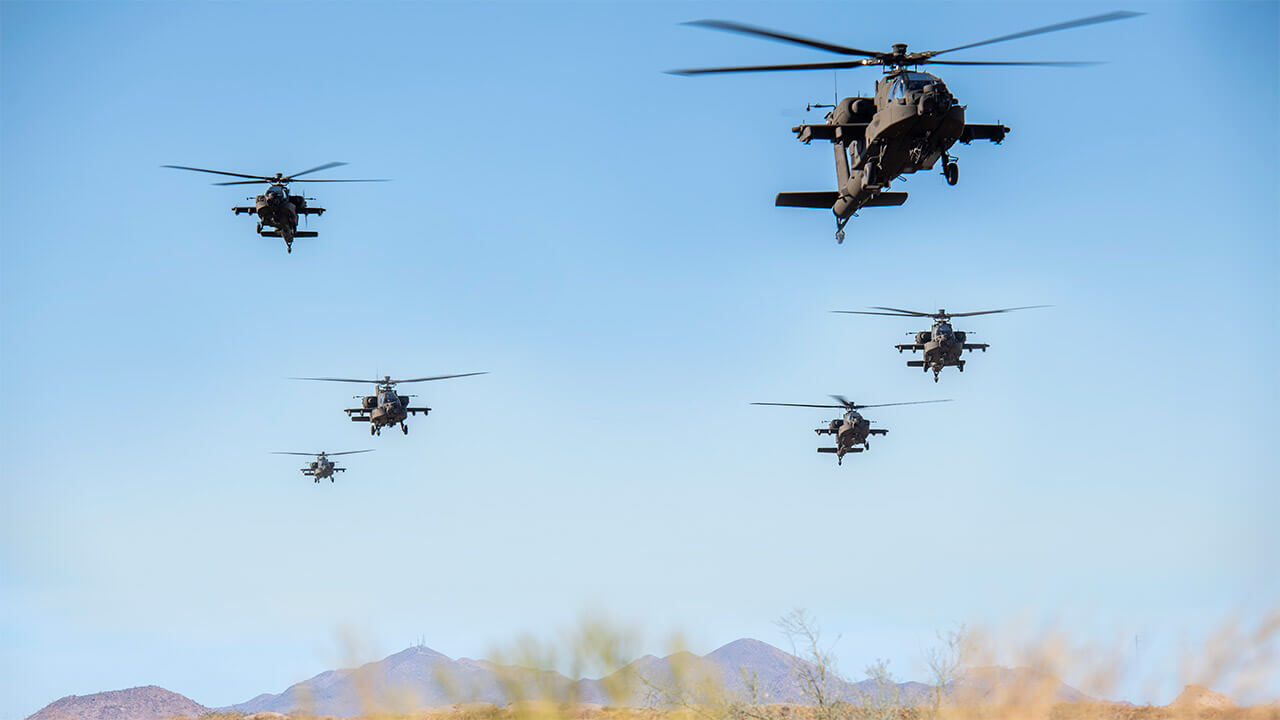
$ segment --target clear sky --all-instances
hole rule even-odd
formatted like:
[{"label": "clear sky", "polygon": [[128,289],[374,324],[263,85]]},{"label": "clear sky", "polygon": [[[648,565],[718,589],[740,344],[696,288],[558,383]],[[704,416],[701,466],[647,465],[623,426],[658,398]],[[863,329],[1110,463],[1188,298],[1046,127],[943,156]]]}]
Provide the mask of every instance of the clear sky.
[{"label": "clear sky", "polygon": [[[0,720],[18,720],[60,696],[155,683],[212,706],[239,702],[344,663],[341,632],[363,638],[363,661],[399,650],[417,637],[450,656],[477,656],[518,631],[546,632],[595,607],[659,636],[680,627],[700,653],[743,635],[781,643],[772,619],[799,605],[821,618],[850,674],[881,656],[903,677],[922,677],[921,650],[958,622],[1059,621],[1084,638],[1134,639],[1131,661],[1165,683],[1129,697],[1166,703],[1176,691],[1171,648],[1233,614],[1248,618],[1280,602],[1278,391],[1278,7],[1276,3],[218,3],[4,2],[0,7],[0,399]],[[678,25],[704,16],[750,22],[864,47],[940,48],[1119,8],[1149,12],[1141,18],[967,51],[965,59],[1107,60],[1084,70],[951,68],[941,73],[975,121],[1011,125],[1006,144],[959,147],[960,185],[927,172],[894,186],[912,195],[904,208],[867,210],[837,247],[828,213],[772,207],[775,192],[830,189],[831,149],[798,144],[789,131],[808,103],[832,99],[832,72],[681,79],[661,72],[678,66],[830,60],[822,53]],[[333,160],[352,163],[327,177],[390,177],[391,184],[307,186],[328,212],[291,254],[228,210],[256,189],[210,187],[210,177],[159,168],[172,163],[254,173],[292,172]],[[828,313],[873,305],[970,310],[1028,304],[1055,307],[965,322],[992,350],[936,385],[890,347],[922,323]],[[436,412],[375,439],[340,413],[358,387],[286,380],[294,375],[415,376],[485,370],[491,375],[414,387]],[[869,403],[954,398],[954,403],[873,411],[890,434],[840,467],[814,450],[825,411],[751,407],[750,401],[820,402],[831,392]],[[335,485],[313,486],[293,459],[268,452],[365,449]],[[840,94],[869,93],[878,71],[864,68],[835,76]]]}]

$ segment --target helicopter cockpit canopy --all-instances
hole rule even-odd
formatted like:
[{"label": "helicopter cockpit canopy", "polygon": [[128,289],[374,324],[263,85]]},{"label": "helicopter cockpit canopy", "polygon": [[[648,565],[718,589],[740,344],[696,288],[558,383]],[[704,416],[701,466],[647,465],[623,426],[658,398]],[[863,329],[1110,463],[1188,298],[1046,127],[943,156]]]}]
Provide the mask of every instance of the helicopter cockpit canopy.
[{"label": "helicopter cockpit canopy", "polygon": [[939,79],[927,73],[913,72],[905,72],[901,77],[905,78],[907,85],[907,89],[911,91],[917,91],[921,90],[928,85],[940,83]]},{"label": "helicopter cockpit canopy", "polygon": [[950,324],[944,321],[945,322],[940,322],[935,330],[936,334],[948,335],[952,334],[953,330]]}]

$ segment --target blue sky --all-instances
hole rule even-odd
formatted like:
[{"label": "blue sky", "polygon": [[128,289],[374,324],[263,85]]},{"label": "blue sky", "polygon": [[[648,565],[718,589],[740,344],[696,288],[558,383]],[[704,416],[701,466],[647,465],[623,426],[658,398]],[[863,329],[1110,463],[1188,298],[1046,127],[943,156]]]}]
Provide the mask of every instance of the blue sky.
[{"label": "blue sky", "polygon": [[[942,74],[973,120],[1011,125],[1006,144],[960,147],[960,185],[924,173],[894,187],[912,194],[904,208],[865,211],[837,247],[829,214],[771,207],[774,192],[828,189],[831,150],[794,141],[805,103],[831,99],[832,73],[680,78],[661,73],[672,67],[827,59],[815,52],[678,25],[705,16],[751,22],[863,47],[941,48],[1122,7],[1090,3],[896,4],[812,3],[3,3],[0,7],[0,391],[0,720],[18,720],[59,696],[156,683],[211,706],[235,703],[349,661],[340,633],[363,638],[362,661],[396,651],[418,637],[450,656],[478,656],[518,631],[548,632],[594,606],[659,638],[678,627],[700,653],[743,635],[780,643],[772,619],[799,605],[821,618],[850,674],[883,656],[902,677],[922,677],[921,650],[956,623],[1059,622],[1087,641],[1139,636],[1154,649],[1130,659],[1155,687],[1133,685],[1128,697],[1165,703],[1178,688],[1170,649],[1232,615],[1251,617],[1280,602],[1277,429],[1278,9],[1277,3],[1126,4],[1146,17],[969,51],[967,59],[1097,59],[1109,64],[1076,70],[950,68]],[[228,210],[252,192],[158,166],[175,163],[254,173],[292,172],[334,159],[352,164],[327,176],[392,177],[392,184],[307,187],[329,211],[290,255]],[[1044,303],[1055,307],[965,322],[992,350],[936,386],[890,348],[917,323],[827,313],[873,305],[961,310]],[[400,434],[373,439],[340,414],[353,388],[286,380],[293,375],[429,375],[482,370],[491,375],[415,387],[436,411]],[[819,402],[830,392],[873,403],[952,398],[955,403],[875,411],[890,434],[840,468],[813,449],[823,411],[749,407],[751,401]],[[365,449],[335,485],[314,486],[273,450]],[[841,95],[870,92],[874,69],[837,75]]]}]

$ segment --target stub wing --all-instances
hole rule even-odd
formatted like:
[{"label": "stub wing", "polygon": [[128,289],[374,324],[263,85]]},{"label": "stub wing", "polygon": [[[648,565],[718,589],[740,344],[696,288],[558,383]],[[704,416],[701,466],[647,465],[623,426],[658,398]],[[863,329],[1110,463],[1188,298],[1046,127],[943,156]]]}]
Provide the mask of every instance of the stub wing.
[{"label": "stub wing", "polygon": [[431,408],[423,407],[410,407],[406,408],[406,412],[411,415],[414,415],[418,413],[421,413],[425,415],[430,412]]},{"label": "stub wing", "polygon": [[244,214],[256,214],[256,207],[249,207],[237,206],[232,208],[235,215]]},{"label": "stub wing", "polygon": [[906,351],[916,352],[924,350],[924,344],[916,344],[901,344],[895,345],[895,348],[899,350],[899,352]]},{"label": "stub wing", "polygon": [[297,210],[299,215],[322,215],[326,209],[318,207],[307,207]]},{"label": "stub wing", "polygon": [[985,352],[989,345],[984,343],[974,344],[967,343],[963,345],[963,349],[967,351],[977,350],[981,350]]},{"label": "stub wing", "polygon": [[966,124],[959,139],[961,143],[968,144],[975,140],[987,140],[997,144],[1003,141],[1010,128],[1001,124]]},{"label": "stub wing", "polygon": [[887,429],[872,429],[868,431],[868,435],[887,435],[888,431]]},{"label": "stub wing", "polygon": [[807,144],[814,140],[822,140],[848,142],[855,140],[862,142],[865,138],[866,130],[869,124],[865,123],[845,124],[838,125],[829,123],[809,124],[795,126],[791,129],[797,136],[798,140]]}]

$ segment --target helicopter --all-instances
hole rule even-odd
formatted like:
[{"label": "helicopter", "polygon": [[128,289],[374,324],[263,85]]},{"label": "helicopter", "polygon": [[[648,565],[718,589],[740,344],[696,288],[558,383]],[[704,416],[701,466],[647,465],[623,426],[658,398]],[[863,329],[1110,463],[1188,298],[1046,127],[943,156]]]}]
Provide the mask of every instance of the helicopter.
[{"label": "helicopter", "polygon": [[370,380],[326,377],[318,378],[292,378],[290,379],[360,383],[373,383],[375,387],[375,395],[355,397],[361,400],[361,407],[344,410],[352,422],[369,422],[370,435],[380,435],[382,428],[399,424],[403,434],[408,435],[408,430],[405,420],[410,416],[419,413],[428,414],[432,408],[424,407],[410,407],[409,403],[413,395],[400,395],[393,390],[396,384],[439,380],[488,374],[483,372],[394,380],[389,375],[380,380]]},{"label": "helicopter", "polygon": [[263,237],[278,237],[285,240],[287,252],[291,253],[294,238],[306,238],[317,237],[319,233],[312,231],[299,231],[297,227],[299,216],[322,215],[326,208],[308,206],[306,201],[315,199],[289,193],[288,184],[294,182],[387,182],[383,179],[298,179],[303,175],[348,164],[343,162],[331,162],[286,176],[280,173],[270,176],[251,175],[184,166],[166,165],[161,167],[186,170],[250,179],[237,181],[213,183],[220,186],[258,184],[265,182],[269,184],[265,192],[256,196],[254,207],[238,206],[232,208],[235,215],[254,214],[258,215],[257,233]]},{"label": "helicopter", "polygon": [[930,313],[875,306],[874,309],[888,312],[848,311],[832,311],[837,313],[907,317],[932,318],[933,324],[931,330],[914,333],[914,342],[895,345],[900,354],[906,350],[923,352],[923,360],[908,360],[907,367],[921,367],[924,372],[933,371],[935,384],[944,367],[953,366],[963,373],[966,361],[961,358],[963,351],[981,350],[985,353],[989,345],[984,343],[967,343],[967,332],[953,330],[950,320],[955,317],[966,317],[1048,307],[1047,304],[964,313],[949,313],[943,308],[934,313]]},{"label": "helicopter", "polygon": [[956,142],[968,144],[977,139],[1000,144],[1011,129],[1001,124],[970,124],[965,121],[965,108],[937,76],[914,69],[926,64],[984,66],[1078,66],[1096,64],[1088,62],[1007,62],[936,60],[937,55],[1030,36],[1138,16],[1143,13],[1118,11],[1050,25],[938,51],[908,52],[906,43],[893,43],[891,52],[878,52],[838,45],[744,24],[720,20],[698,20],[686,24],[796,44],[861,59],[833,62],[673,70],[669,72],[680,75],[829,69],[833,70],[872,66],[884,67],[884,76],[876,82],[874,97],[847,97],[832,105],[809,105],[830,108],[823,124],[801,124],[791,129],[804,144],[823,139],[834,145],[837,188],[833,191],[780,193],[775,198],[775,206],[831,209],[837,221],[836,241],[843,243],[846,223],[864,207],[899,206],[907,200],[907,192],[888,192],[891,182],[907,174],[932,169],[940,159],[947,184],[955,186],[959,178],[958,164],[949,151]]},{"label": "helicopter", "polygon": [[872,421],[866,419],[857,411],[866,408],[950,402],[950,400],[937,400],[896,403],[870,404],[857,404],[839,395],[830,395],[840,404],[808,404],[757,402],[752,405],[844,409],[843,417],[831,420],[827,427],[816,428],[815,433],[819,435],[831,435],[835,437],[836,447],[818,447],[817,452],[836,454],[838,465],[842,465],[843,456],[850,453],[859,453],[870,448],[869,437],[873,435],[886,435],[889,430],[880,428],[871,429]]},{"label": "helicopter", "polygon": [[303,474],[314,478],[314,483],[319,483],[321,479],[328,478],[334,483],[334,472],[345,472],[345,468],[338,467],[328,458],[344,455],[364,453],[373,450],[360,450],[331,453],[322,452],[316,453],[290,452],[275,452],[271,454],[291,455],[315,457],[306,467],[300,469]]}]

